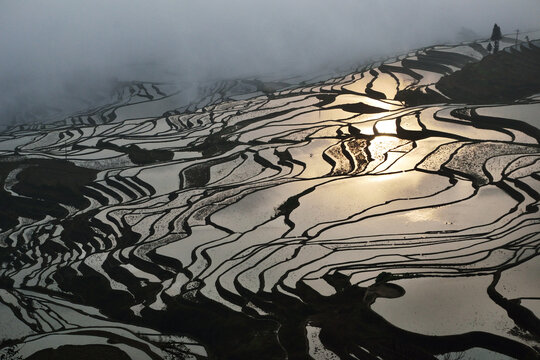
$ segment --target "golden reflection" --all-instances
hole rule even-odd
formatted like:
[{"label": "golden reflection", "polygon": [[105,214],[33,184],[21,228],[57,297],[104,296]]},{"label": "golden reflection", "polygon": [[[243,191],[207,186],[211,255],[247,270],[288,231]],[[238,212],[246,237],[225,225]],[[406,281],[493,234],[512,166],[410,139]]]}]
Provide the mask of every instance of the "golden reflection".
[{"label": "golden reflection", "polygon": [[378,121],[375,125],[375,129],[377,133],[382,134],[397,134],[397,127],[395,119],[392,119],[388,120],[384,120]]},{"label": "golden reflection", "polygon": [[371,160],[365,169],[365,173],[377,173],[387,169],[397,160],[404,155],[404,151],[399,149],[406,149],[407,145],[410,141],[393,136],[381,135],[382,136],[377,136],[370,140],[368,150]]},{"label": "golden reflection", "polygon": [[387,74],[380,73],[373,83],[372,87],[371,89],[375,91],[380,92],[385,94],[386,98],[392,99],[396,96],[397,88],[397,84],[394,78]]},{"label": "golden reflection", "polygon": [[437,213],[436,209],[431,208],[427,208],[425,209],[420,209],[412,211],[409,211],[404,214],[403,214],[409,221],[414,222],[420,222],[433,221],[437,219],[438,219]]},{"label": "golden reflection", "polygon": [[355,104],[362,103],[369,106],[375,107],[389,111],[397,110],[403,107],[402,105],[396,101],[388,100],[383,101],[366,96],[358,94],[341,94],[337,95],[334,101],[325,107],[333,107],[348,104]]}]

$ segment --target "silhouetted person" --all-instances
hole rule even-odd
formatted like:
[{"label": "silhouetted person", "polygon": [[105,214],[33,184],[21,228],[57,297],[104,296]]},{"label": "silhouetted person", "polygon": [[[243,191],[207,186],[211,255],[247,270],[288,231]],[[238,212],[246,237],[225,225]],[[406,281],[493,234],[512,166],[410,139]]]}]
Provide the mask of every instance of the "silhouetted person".
[{"label": "silhouetted person", "polygon": [[487,46],[487,50],[491,55],[491,52],[493,48],[492,43],[491,45],[491,41]]},{"label": "silhouetted person", "polygon": [[500,27],[496,24],[495,23],[492,31],[491,40],[492,41],[494,42],[494,53],[497,53],[499,49],[499,42],[502,38],[502,35]]}]

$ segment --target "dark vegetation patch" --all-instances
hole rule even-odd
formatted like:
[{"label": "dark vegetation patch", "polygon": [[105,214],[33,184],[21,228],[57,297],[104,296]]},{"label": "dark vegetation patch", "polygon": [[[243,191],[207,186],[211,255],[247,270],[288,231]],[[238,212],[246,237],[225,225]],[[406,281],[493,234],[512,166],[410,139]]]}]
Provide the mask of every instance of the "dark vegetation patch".
[{"label": "dark vegetation patch", "polygon": [[[0,167],[0,212],[0,229],[6,229],[17,225],[19,217],[26,217],[38,220],[42,219],[47,215],[59,218],[64,217],[67,213],[66,209],[58,204],[63,204],[82,209],[89,205],[88,201],[82,194],[82,189],[96,178],[97,170],[89,169],[77,166],[68,161],[51,159],[26,159],[22,158],[18,161],[2,163]],[[16,176],[16,182],[11,189],[22,197],[15,196],[4,189],[5,181],[10,172],[18,168],[23,168]]]},{"label": "dark vegetation patch", "polygon": [[436,84],[436,88],[444,94],[447,98],[430,89],[422,88],[400,90],[396,96],[396,100],[404,101],[408,106],[413,106],[438,103],[450,103],[454,102],[474,104],[491,103],[505,103],[514,101],[540,92],[540,48],[530,44],[530,48],[521,45],[518,50],[512,47],[509,52],[503,51],[484,57],[481,61],[467,64],[460,70],[442,77]]},{"label": "dark vegetation patch", "polygon": [[338,105],[331,108],[338,108],[348,112],[355,113],[363,114],[370,113],[378,113],[387,111],[387,110],[380,108],[368,105],[361,102],[357,102],[359,103],[352,104],[348,104]]},{"label": "dark vegetation patch", "polygon": [[211,177],[210,171],[212,167],[232,161],[240,157],[245,160],[248,155],[242,154],[239,156],[232,156],[204,162],[195,164],[187,168],[181,172],[180,177],[180,188],[186,188],[203,187],[210,181]]},{"label": "dark vegetation patch", "polygon": [[521,46],[520,51],[513,49],[509,52],[501,51],[496,54],[486,56],[480,62],[468,65],[451,75],[443,77],[436,86],[441,92],[458,102],[475,103],[488,103],[513,101],[540,92],[540,48],[531,45],[531,49]]},{"label": "dark vegetation patch", "polygon": [[1,276],[0,277],[0,289],[12,289],[15,281],[7,276],[3,275]]},{"label": "dark vegetation patch", "polygon": [[135,164],[140,165],[144,165],[168,161],[172,160],[174,156],[174,152],[169,150],[155,149],[144,149],[134,144],[132,144],[125,146],[121,146],[108,142],[107,142],[101,140],[97,143],[96,147],[100,149],[107,149],[112,150],[123,153],[128,155],[129,159]]},{"label": "dark vegetation patch", "polygon": [[97,345],[94,344],[90,345],[62,345],[57,348],[49,348],[38,351],[25,359],[30,360],[70,360],[74,359],[81,360],[93,360],[97,359],[102,360],[130,360],[130,357],[126,353],[115,347],[106,345]]},{"label": "dark vegetation patch", "polygon": [[200,151],[204,157],[210,157],[221,154],[225,153],[240,144],[238,142],[229,140],[226,136],[225,132],[220,132],[208,135],[201,144],[192,147],[191,150]]},{"label": "dark vegetation patch", "polygon": [[180,175],[181,187],[185,189],[190,188],[197,187],[201,187],[207,184],[210,179],[210,169],[212,165],[207,163],[199,163],[201,164],[196,164],[182,171]]},{"label": "dark vegetation patch", "polygon": [[138,165],[142,165],[155,163],[169,161],[173,159],[174,154],[172,151],[155,149],[151,150],[143,149],[135,145],[129,145],[126,150],[126,152],[132,162]]},{"label": "dark vegetation patch", "polygon": [[426,87],[420,87],[413,89],[406,89],[398,91],[395,97],[395,100],[402,101],[408,106],[416,106],[428,104],[444,103],[451,102],[451,100],[443,96],[437,92]]},{"label": "dark vegetation patch", "polygon": [[70,162],[61,160],[34,160],[17,175],[17,183],[13,186],[13,190],[19,194],[33,198],[38,198],[52,202],[58,202],[81,209],[88,205],[88,201],[81,195],[81,188],[95,180],[97,171],[92,169],[79,167]]}]

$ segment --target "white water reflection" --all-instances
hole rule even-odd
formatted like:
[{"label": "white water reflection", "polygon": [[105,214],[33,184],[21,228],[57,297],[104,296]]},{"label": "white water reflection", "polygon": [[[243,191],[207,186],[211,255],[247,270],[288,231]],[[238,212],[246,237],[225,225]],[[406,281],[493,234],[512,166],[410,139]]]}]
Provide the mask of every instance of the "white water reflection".
[{"label": "white water reflection", "polygon": [[492,280],[490,276],[478,276],[464,278],[447,278],[442,281],[438,278],[431,278],[400,280],[393,282],[404,288],[406,292],[404,296],[396,299],[377,299],[373,307],[376,312],[395,325],[406,330],[431,335],[442,335],[459,334],[477,330],[499,334],[506,337],[510,337],[509,332],[514,326],[513,321],[507,316],[506,312],[491,301],[485,294],[485,290]]}]

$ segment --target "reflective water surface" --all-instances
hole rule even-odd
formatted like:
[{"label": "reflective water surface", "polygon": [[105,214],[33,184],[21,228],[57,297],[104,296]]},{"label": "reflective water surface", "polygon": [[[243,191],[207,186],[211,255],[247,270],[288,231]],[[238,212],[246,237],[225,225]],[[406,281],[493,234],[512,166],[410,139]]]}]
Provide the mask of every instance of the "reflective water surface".
[{"label": "reflective water surface", "polygon": [[[443,76],[420,61],[434,55],[442,65],[447,61],[440,53],[457,54],[464,63],[482,58],[476,47],[460,46],[428,49],[319,84],[287,88],[273,93],[213,103],[193,112],[174,111],[174,93],[141,102],[129,99],[85,115],[47,126],[17,126],[0,134],[0,152],[2,188],[0,235],[0,335],[4,341],[3,353],[23,359],[56,351],[68,358],[75,348],[95,354],[125,354],[131,359],[232,358],[396,359],[400,357],[431,360],[449,353],[505,358],[538,358],[538,291],[540,135],[535,117],[539,101],[532,98],[518,105],[478,106],[444,104],[409,107],[394,99],[398,90],[432,84]],[[500,119],[491,125],[487,116]]]}]

